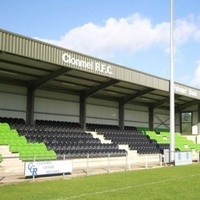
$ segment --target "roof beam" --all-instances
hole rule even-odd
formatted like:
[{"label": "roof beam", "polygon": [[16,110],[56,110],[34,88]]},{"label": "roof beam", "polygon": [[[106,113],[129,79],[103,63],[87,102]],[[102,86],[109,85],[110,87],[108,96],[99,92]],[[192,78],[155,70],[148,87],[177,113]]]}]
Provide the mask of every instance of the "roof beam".
[{"label": "roof beam", "polygon": [[33,89],[37,89],[38,88],[42,85],[48,81],[57,77],[73,69],[66,68],[62,67],[64,68],[61,68],[48,74],[49,75],[44,76],[41,78],[35,81],[31,82],[31,85]]},{"label": "roof beam", "polygon": [[136,98],[143,95],[151,92],[155,90],[156,89],[148,88],[143,90],[142,90],[138,92],[128,96],[129,97],[124,98],[121,100],[123,104],[126,104]]},{"label": "roof beam", "polygon": [[167,102],[169,102],[170,98],[168,97],[162,100],[158,101],[150,106],[153,110],[154,109],[162,105]]},{"label": "roof beam", "polygon": [[196,104],[199,104],[200,102],[200,100],[194,99],[196,100],[193,100],[189,102],[183,104],[179,106],[176,106],[176,107],[175,111],[178,112],[180,112],[186,108],[187,108]]},{"label": "roof beam", "polygon": [[98,85],[95,87],[93,87],[85,92],[84,91],[82,95],[86,98],[94,94],[100,90],[101,90],[110,86],[114,84],[119,82],[119,80],[112,79],[108,81]]},{"label": "roof beam", "polygon": [[[152,105],[149,106],[153,109],[154,109],[158,107],[159,107],[165,103],[170,101],[170,97],[167,97],[162,100],[158,101],[157,102],[152,104]],[[175,95],[175,100],[179,97],[181,96],[177,94],[175,94]]]},{"label": "roof beam", "polygon": [[42,69],[41,69],[32,65],[25,64],[23,63],[24,64],[21,63],[12,61],[12,59],[8,61],[3,59],[0,59],[0,62],[4,63],[9,64],[23,68],[29,68],[37,70],[48,71],[50,70]]},{"label": "roof beam", "polygon": [[22,86],[26,87],[27,86],[27,82],[25,81],[12,78],[6,77],[1,77],[0,79],[0,83],[12,84],[20,86]]}]

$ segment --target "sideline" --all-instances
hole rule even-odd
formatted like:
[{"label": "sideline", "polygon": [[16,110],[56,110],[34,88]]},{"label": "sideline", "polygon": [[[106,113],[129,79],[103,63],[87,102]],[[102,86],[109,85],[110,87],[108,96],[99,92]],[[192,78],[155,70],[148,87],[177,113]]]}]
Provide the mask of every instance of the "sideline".
[{"label": "sideline", "polygon": [[134,185],[121,188],[112,189],[110,190],[106,190],[98,192],[90,193],[85,193],[78,195],[70,196],[70,197],[54,199],[55,200],[63,200],[78,199],[84,197],[89,197],[103,194],[108,193],[110,193],[122,191],[131,189],[138,188],[151,185],[155,185],[160,183],[164,183],[177,180],[185,179],[193,177],[200,176],[200,174],[193,174],[193,175],[176,178],[167,179],[153,182],[141,184],[142,185]]}]

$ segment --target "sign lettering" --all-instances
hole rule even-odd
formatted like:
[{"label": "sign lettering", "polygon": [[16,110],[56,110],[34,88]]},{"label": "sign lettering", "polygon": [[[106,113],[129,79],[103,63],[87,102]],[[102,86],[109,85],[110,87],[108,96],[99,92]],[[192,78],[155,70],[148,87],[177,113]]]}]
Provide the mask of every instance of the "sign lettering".
[{"label": "sign lettering", "polygon": [[64,53],[62,56],[62,60],[65,64],[69,64],[80,67],[84,69],[93,71],[98,72],[105,74],[111,75],[113,74],[112,69],[112,67],[110,65],[104,64],[100,62],[95,60],[93,61],[87,61],[73,57],[69,54],[68,53]]},{"label": "sign lettering", "polygon": [[195,91],[191,89],[186,88],[178,86],[174,86],[174,88],[175,92],[180,93],[186,95],[188,95],[192,97],[197,97],[198,96],[196,91]]}]

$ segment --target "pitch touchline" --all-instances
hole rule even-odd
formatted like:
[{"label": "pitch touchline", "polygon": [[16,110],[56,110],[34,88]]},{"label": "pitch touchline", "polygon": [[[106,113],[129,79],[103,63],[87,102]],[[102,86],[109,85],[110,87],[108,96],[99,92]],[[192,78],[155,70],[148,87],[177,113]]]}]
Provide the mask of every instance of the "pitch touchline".
[{"label": "pitch touchline", "polygon": [[179,180],[192,177],[196,176],[200,176],[200,174],[196,174],[188,176],[187,176],[176,178],[167,179],[159,181],[152,182],[148,183],[146,183],[139,185],[129,186],[121,188],[114,189],[101,191],[97,192],[90,193],[86,193],[78,195],[76,195],[68,197],[56,199],[54,200],[66,200],[75,199],[83,197],[90,196],[100,195],[105,193],[116,192],[130,189],[137,188],[145,186],[152,185],[160,183],[163,183],[176,180]]}]

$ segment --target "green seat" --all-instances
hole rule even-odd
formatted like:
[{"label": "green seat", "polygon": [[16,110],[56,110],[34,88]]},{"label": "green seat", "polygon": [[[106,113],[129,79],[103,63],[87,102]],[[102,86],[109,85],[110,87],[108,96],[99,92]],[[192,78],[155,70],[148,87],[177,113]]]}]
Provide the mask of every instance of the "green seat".
[{"label": "green seat", "polygon": [[53,160],[57,159],[57,156],[55,152],[53,151],[48,151],[47,147],[46,147],[45,143],[41,142],[40,144],[39,142],[33,143],[28,143],[28,142],[25,136],[19,136],[18,132],[14,129],[10,129],[10,126],[6,123],[0,123],[0,144],[10,145],[9,146],[9,148],[11,152],[15,153],[19,153],[20,157],[22,161],[44,160],[49,160],[53,159]]}]

